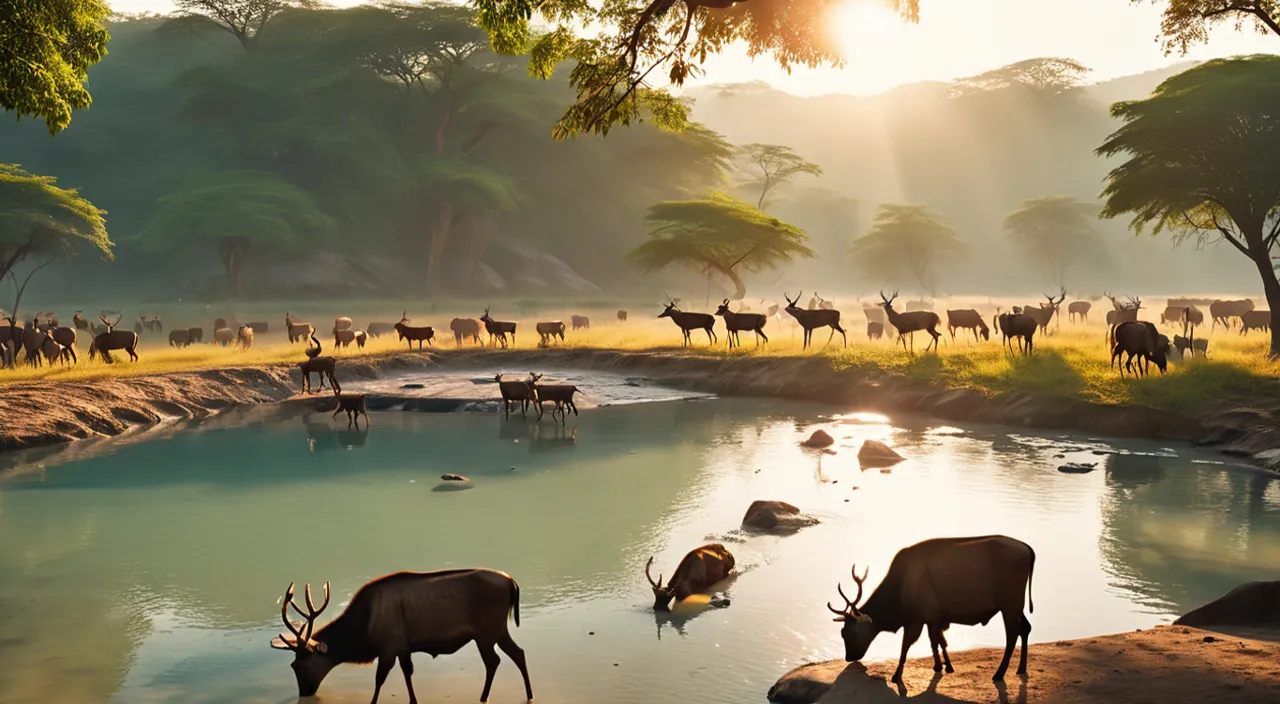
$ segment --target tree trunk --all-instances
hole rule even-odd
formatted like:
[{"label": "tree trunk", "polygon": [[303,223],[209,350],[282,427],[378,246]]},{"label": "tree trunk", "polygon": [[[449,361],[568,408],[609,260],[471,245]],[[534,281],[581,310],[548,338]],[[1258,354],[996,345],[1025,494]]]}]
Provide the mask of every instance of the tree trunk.
[{"label": "tree trunk", "polygon": [[247,238],[241,237],[225,237],[219,240],[219,254],[227,274],[233,296],[238,297],[243,297],[242,274],[249,255],[250,244]]},{"label": "tree trunk", "polygon": [[453,210],[451,205],[443,202],[432,236],[427,272],[427,294],[436,295],[442,287],[441,276],[442,262],[453,218]]},{"label": "tree trunk", "polygon": [[744,300],[746,293],[746,287],[744,282],[735,269],[731,268],[721,268],[720,271],[733,283],[735,290],[732,296],[733,300]]},{"label": "tree trunk", "polygon": [[1257,244],[1250,244],[1250,255],[1258,269],[1262,280],[1265,297],[1268,303],[1271,316],[1270,334],[1271,338],[1269,356],[1274,359],[1280,359],[1280,282],[1277,278],[1277,271],[1273,267],[1269,251],[1264,248],[1260,237]]}]

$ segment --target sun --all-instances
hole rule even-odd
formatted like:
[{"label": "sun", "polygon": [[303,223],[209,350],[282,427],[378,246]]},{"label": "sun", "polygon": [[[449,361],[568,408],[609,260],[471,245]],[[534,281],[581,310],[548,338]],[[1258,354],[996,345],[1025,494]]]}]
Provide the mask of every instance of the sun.
[{"label": "sun", "polygon": [[832,31],[842,47],[842,53],[852,64],[861,64],[881,58],[892,51],[900,38],[904,27],[904,21],[886,0],[848,0],[833,11]]}]

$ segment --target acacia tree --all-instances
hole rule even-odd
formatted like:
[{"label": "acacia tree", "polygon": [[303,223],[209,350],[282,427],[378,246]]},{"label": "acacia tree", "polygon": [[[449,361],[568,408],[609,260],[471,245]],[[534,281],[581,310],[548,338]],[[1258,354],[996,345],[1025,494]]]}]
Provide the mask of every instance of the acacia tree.
[{"label": "acacia tree", "polygon": [[1280,55],[1257,55],[1208,62],[1165,80],[1148,98],[1114,104],[1110,114],[1125,123],[1096,150],[1100,156],[1126,155],[1129,159],[1108,174],[1103,218],[1132,214],[1131,227],[1136,233],[1170,231],[1176,244],[1191,239],[1201,244],[1224,241],[1250,259],[1258,270],[1271,313],[1271,356],[1280,358],[1280,285],[1272,259],[1280,253],[1280,167],[1272,157],[1280,147],[1280,61]]},{"label": "acacia tree", "polygon": [[746,285],[742,278],[741,271],[758,271],[792,261],[797,257],[813,258],[814,252],[806,245],[808,238],[802,230],[765,213],[758,208],[726,194],[712,193],[701,199],[660,202],[650,207],[645,220],[653,226],[647,241],[627,253],[626,258],[644,272],[653,272],[675,265],[685,265],[705,274],[718,273],[729,279],[735,287],[734,298],[740,300],[746,296]]},{"label": "acacia tree", "polygon": [[335,224],[310,194],[274,173],[248,170],[233,170],[204,175],[162,198],[148,228],[139,235],[143,245],[152,250],[167,250],[199,243],[214,244],[234,294],[243,295],[241,275],[253,252],[272,247],[303,247],[311,240],[331,235]]},{"label": "acacia tree", "polygon": [[1097,236],[1096,229],[1099,207],[1070,196],[1055,195],[1024,200],[1021,207],[1004,218],[1002,226],[1015,247],[1026,260],[1060,287],[1066,287],[1066,273],[1073,265],[1092,260],[1101,260],[1106,248]]},{"label": "acacia tree", "polygon": [[1258,32],[1280,35],[1280,0],[1130,0],[1134,3],[1166,4],[1162,17],[1161,28],[1159,37],[1166,54],[1176,52],[1185,55],[1192,45],[1207,42],[1210,29],[1216,25],[1232,23],[1238,31],[1249,24]]},{"label": "acacia tree", "polygon": [[202,25],[216,27],[233,35],[246,51],[252,52],[257,48],[259,36],[266,24],[287,10],[294,8],[316,9],[325,5],[318,0],[175,0],[174,4],[182,14],[170,25],[197,27]]},{"label": "acacia tree", "polygon": [[[741,40],[752,58],[766,54],[788,71],[793,66],[843,65],[837,38],[829,29],[829,14],[849,0],[620,0],[592,4],[581,0],[471,0],[479,12],[480,23],[491,35],[496,50],[520,54],[531,44],[530,74],[547,78],[561,61],[574,61],[570,81],[578,96],[552,130],[557,139],[580,133],[606,134],[613,125],[629,125],[637,119],[648,119],[664,127],[680,128],[688,121],[689,106],[648,82],[650,75],[659,70],[670,83],[679,87],[688,77],[700,74],[706,58]],[[909,21],[918,21],[919,0],[882,0]],[[551,28],[534,41],[530,26],[534,13]]]},{"label": "acacia tree", "polygon": [[42,119],[52,135],[70,125],[72,110],[87,108],[92,101],[85,84],[88,67],[105,57],[108,33],[103,24],[110,10],[102,0],[6,0],[0,4],[0,107],[21,117],[26,116]]},{"label": "acacia tree", "polygon": [[819,176],[823,173],[821,167],[797,155],[790,147],[779,145],[752,143],[739,148],[740,157],[752,173],[752,180],[743,185],[760,189],[756,206],[762,209],[770,190],[789,181],[796,175],[803,174]]},{"label": "acacia tree", "polygon": [[954,229],[929,212],[925,206],[898,204],[882,204],[878,208],[868,232],[856,240],[850,250],[854,262],[862,268],[868,277],[888,283],[905,276],[913,277],[922,289],[931,295],[936,295],[938,263],[952,259],[967,252],[969,246],[957,237]]}]

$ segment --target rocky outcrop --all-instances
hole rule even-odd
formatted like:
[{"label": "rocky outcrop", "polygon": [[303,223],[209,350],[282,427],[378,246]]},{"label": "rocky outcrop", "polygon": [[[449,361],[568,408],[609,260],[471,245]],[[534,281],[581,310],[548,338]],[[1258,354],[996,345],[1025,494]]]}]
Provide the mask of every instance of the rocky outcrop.
[{"label": "rocky outcrop", "polygon": [[1176,620],[1173,624],[1197,627],[1230,626],[1257,627],[1280,627],[1280,581],[1259,581],[1243,584],[1233,589],[1223,596],[1188,613]]},{"label": "rocky outcrop", "polygon": [[887,467],[906,460],[903,456],[883,443],[875,440],[865,440],[858,453],[858,458],[862,467]]},{"label": "rocky outcrop", "polygon": [[802,514],[799,508],[781,501],[757,500],[750,505],[743,518],[741,526],[744,530],[781,534],[793,533],[805,527],[817,524],[818,519]]},{"label": "rocky outcrop", "polygon": [[604,292],[600,287],[582,277],[565,262],[522,242],[506,238],[495,238],[489,242],[483,263],[492,275],[486,274],[486,283],[491,286],[499,285],[505,290],[521,294],[553,294],[599,295]]},{"label": "rocky outcrop", "polygon": [[840,659],[826,662],[805,664],[786,674],[771,687],[767,694],[767,700],[775,704],[812,704],[819,701],[830,689],[835,681],[849,664]]},{"label": "rocky outcrop", "polygon": [[825,448],[829,447],[835,443],[834,438],[824,430],[818,429],[812,433],[810,437],[801,443],[803,446],[811,448]]}]

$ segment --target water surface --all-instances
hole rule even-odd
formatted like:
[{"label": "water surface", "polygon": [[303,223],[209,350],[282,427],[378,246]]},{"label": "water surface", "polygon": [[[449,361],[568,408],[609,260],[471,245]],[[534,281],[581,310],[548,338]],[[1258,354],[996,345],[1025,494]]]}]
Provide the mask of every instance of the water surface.
[{"label": "water surface", "polygon": [[[535,694],[542,703],[759,701],[779,675],[803,661],[841,656],[838,630],[824,606],[854,562],[868,565],[875,584],[897,549],[926,537],[1000,532],[1024,539],[1037,549],[1032,642],[1149,627],[1219,595],[1242,581],[1273,577],[1280,562],[1280,485],[1259,474],[1226,468],[1216,457],[1154,442],[1102,442],[1076,436],[850,415],[834,416],[828,407],[771,400],[724,399],[621,405],[585,411],[565,428],[475,414],[375,413],[369,433],[329,424],[328,414],[258,414],[245,426],[224,422],[48,467],[11,468],[0,483],[0,691],[5,702],[291,702],[296,695],[288,654],[268,649],[280,627],[278,599],[290,581],[333,582],[333,616],[362,582],[386,572],[483,565],[507,571],[520,582],[522,625],[512,635],[527,650]],[[685,552],[710,538],[726,541],[742,573],[726,590],[732,606],[655,617],[642,567],[651,554],[668,574]],[[448,657],[417,656],[417,691],[424,702],[477,701],[484,668],[473,646]],[[785,499],[820,517],[823,523],[788,537],[742,537],[733,532],[753,499]],[[374,669],[344,665],[321,688],[320,702],[368,702]],[[887,441],[910,459],[888,471],[860,469],[855,449],[867,437]],[[948,637],[954,649],[1001,643],[999,620],[985,628],[954,627]],[[504,661],[490,701],[501,704],[524,701],[518,671]],[[820,426],[837,437],[836,455],[801,449],[796,443]],[[470,491],[436,492],[445,471],[472,477]],[[1064,475],[1055,470],[1067,458],[1099,463],[1092,475]],[[874,643],[869,658],[896,657],[899,640],[886,634]],[[404,701],[403,682],[396,671],[384,691],[387,701]]]}]

